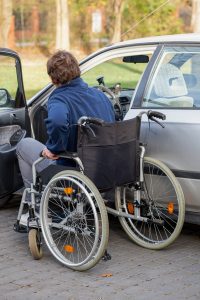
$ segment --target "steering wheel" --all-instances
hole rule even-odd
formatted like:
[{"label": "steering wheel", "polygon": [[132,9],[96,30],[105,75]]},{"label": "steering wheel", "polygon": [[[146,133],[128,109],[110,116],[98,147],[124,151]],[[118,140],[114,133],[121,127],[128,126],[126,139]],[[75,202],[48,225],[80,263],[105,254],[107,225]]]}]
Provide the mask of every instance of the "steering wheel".
[{"label": "steering wheel", "polygon": [[123,118],[123,112],[119,99],[119,97],[112,92],[109,88],[103,85],[100,85],[96,87],[98,89],[108,94],[111,98],[110,100],[113,106],[115,112],[115,116],[116,120],[122,120]]}]

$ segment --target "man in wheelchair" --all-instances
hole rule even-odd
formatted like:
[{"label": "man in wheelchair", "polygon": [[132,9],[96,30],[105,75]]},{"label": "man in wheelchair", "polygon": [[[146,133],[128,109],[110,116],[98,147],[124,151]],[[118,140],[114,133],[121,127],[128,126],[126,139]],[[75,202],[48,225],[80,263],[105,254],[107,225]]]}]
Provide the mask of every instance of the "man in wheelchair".
[{"label": "man in wheelchair", "polygon": [[[66,51],[58,51],[47,61],[47,71],[52,81],[56,88],[52,93],[48,101],[48,117],[45,121],[47,130],[48,138],[46,146],[31,138],[25,138],[18,144],[17,151],[17,155],[21,172],[25,187],[30,187],[30,185],[33,181],[32,174],[32,165],[42,151],[42,156],[46,158],[46,160],[44,160],[36,166],[36,171],[41,171],[51,164],[54,163],[64,165],[72,165],[72,161],[67,159],[59,158],[59,153],[66,151],[75,152],[77,151],[77,123],[79,118],[83,116],[87,116],[100,118],[108,122],[114,122],[114,113],[113,108],[109,100],[104,94],[104,93],[94,88],[90,88],[80,77],[80,71],[78,63],[74,56],[70,53]],[[22,217],[21,223],[26,223],[28,215],[28,213]],[[30,195],[27,194],[27,201],[30,201]]]},{"label": "man in wheelchair", "polygon": [[[87,270],[95,266],[105,253],[107,247],[109,232],[108,212],[118,217],[123,228],[131,240],[144,247],[151,249],[161,249],[171,244],[179,234],[183,225],[185,208],[183,192],[179,183],[168,167],[154,158],[144,157],[146,145],[139,143],[140,128],[142,115],[146,114],[149,119],[164,127],[157,119],[165,120],[165,115],[159,112],[147,111],[142,112],[136,118],[120,122],[115,122],[114,113],[111,104],[104,94],[87,86],[80,78],[80,73],[77,62],[72,55],[66,52],[58,51],[48,62],[47,67],[48,73],[57,87],[49,98],[48,107],[48,117],[46,121],[47,131],[49,138],[45,146],[30,138],[22,140],[19,144],[17,151],[20,168],[26,189],[23,194],[14,230],[21,231],[21,225],[27,227],[30,251],[35,259],[41,258],[42,254],[40,230],[48,248],[55,258],[64,265],[72,269],[82,271]],[[115,190],[115,209],[106,206],[101,193],[113,189]],[[69,165],[67,158],[76,162],[78,169]],[[23,223],[23,216],[24,206],[28,206],[28,213]],[[41,212],[37,216],[37,198]]]}]

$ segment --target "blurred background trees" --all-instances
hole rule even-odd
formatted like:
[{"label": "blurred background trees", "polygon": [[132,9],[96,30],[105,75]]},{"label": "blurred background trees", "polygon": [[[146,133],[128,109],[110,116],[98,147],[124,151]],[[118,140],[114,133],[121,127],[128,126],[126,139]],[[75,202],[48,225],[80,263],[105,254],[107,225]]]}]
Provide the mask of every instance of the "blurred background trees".
[{"label": "blurred background trees", "polygon": [[8,37],[10,28],[12,21],[12,0],[1,0],[0,5],[0,42],[3,47],[8,47],[9,42],[9,38]]},{"label": "blurred background trees", "polygon": [[56,0],[56,49],[68,49],[70,48],[69,31],[69,19],[68,4],[68,0]]},{"label": "blurred background trees", "polygon": [[100,0],[96,1],[90,0],[6,0],[0,0],[0,46],[16,49],[36,49],[43,54],[47,55],[55,49],[70,49],[81,51],[86,54],[98,48],[107,44],[126,39],[130,39],[147,36],[188,32],[200,32],[200,0],[172,0],[168,1],[160,0]]},{"label": "blurred background trees", "polygon": [[72,51],[78,60],[95,50],[108,44],[122,40],[131,39],[148,36],[189,32],[200,32],[200,0],[89,0],[0,0],[0,47],[7,47],[17,51],[21,58],[22,62],[24,83],[27,99],[31,97],[49,82],[49,78],[46,71],[46,61],[50,54],[57,49],[66,49]]},{"label": "blurred background trees", "polygon": [[192,11],[192,13],[191,24],[194,31],[195,32],[196,32],[200,33],[200,1],[198,0],[193,0]]}]

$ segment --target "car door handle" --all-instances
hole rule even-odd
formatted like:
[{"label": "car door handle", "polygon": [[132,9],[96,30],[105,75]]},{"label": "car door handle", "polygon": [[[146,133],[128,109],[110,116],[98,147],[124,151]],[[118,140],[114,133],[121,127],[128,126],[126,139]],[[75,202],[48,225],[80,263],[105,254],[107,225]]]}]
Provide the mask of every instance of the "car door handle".
[{"label": "car door handle", "polygon": [[12,123],[15,122],[19,120],[16,115],[15,113],[10,113],[10,124],[14,124]]}]

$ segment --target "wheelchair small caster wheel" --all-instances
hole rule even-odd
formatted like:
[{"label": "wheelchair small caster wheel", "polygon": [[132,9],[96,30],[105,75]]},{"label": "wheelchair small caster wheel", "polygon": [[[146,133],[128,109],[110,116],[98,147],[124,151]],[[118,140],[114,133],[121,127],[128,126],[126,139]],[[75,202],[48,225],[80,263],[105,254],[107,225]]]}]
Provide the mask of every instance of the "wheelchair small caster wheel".
[{"label": "wheelchair small caster wheel", "polygon": [[111,255],[106,251],[108,250],[106,250],[102,258],[103,261],[106,261],[111,260]]},{"label": "wheelchair small caster wheel", "polygon": [[41,234],[39,230],[37,229],[30,229],[29,233],[28,234],[28,238],[30,251],[32,255],[35,260],[38,260],[42,258],[43,254],[41,243]]}]

